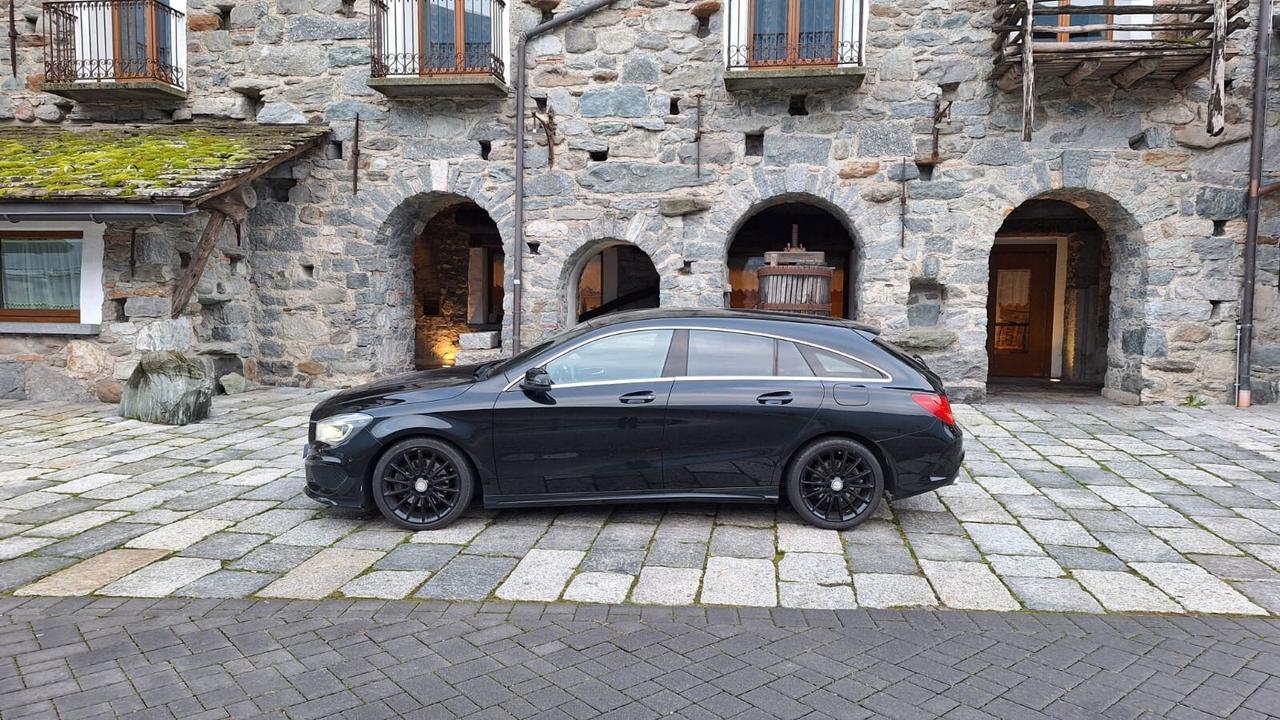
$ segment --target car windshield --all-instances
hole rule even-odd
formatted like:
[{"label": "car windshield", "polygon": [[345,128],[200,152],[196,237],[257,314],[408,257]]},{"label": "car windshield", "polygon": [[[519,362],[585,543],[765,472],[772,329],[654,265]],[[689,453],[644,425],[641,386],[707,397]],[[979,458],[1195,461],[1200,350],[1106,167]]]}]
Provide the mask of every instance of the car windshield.
[{"label": "car windshield", "polygon": [[512,357],[490,365],[481,366],[478,371],[484,371],[481,377],[488,377],[495,372],[506,373],[551,348],[585,333],[592,328],[586,324],[582,324],[560,333],[535,345]]}]

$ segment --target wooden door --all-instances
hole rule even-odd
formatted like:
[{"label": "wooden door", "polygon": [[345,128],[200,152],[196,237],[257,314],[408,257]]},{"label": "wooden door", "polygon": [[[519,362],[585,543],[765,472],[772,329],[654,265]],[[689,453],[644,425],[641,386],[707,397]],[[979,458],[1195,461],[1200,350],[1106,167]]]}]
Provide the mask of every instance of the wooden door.
[{"label": "wooden door", "polygon": [[996,245],[991,253],[988,304],[988,335],[989,377],[1048,377],[1051,370],[1056,245]]}]

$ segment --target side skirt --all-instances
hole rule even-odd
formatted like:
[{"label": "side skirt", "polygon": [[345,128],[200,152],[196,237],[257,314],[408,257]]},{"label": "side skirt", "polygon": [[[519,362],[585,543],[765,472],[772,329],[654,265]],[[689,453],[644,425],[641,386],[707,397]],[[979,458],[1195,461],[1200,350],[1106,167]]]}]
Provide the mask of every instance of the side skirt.
[{"label": "side skirt", "polygon": [[727,502],[750,503],[776,503],[779,498],[776,488],[749,487],[745,488],[729,488],[716,490],[652,492],[566,493],[507,495],[485,495],[484,507],[489,509],[523,507],[585,505],[660,502]]}]

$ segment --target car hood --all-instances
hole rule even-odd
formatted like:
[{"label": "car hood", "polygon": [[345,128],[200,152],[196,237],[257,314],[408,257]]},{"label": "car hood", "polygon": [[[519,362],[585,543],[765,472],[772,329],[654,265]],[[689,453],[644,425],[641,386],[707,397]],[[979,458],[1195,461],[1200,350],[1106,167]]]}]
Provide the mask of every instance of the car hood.
[{"label": "car hood", "polygon": [[345,412],[355,412],[373,408],[410,402],[417,403],[450,399],[463,393],[476,382],[474,375],[477,365],[464,365],[418,372],[390,377],[340,392],[317,405],[310,416],[314,420]]}]

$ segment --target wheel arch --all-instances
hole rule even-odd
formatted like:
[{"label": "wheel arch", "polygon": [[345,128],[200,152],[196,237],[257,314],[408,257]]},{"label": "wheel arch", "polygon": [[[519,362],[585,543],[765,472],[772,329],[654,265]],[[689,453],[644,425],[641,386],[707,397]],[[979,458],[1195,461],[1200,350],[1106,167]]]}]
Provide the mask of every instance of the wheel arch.
[{"label": "wheel arch", "polygon": [[476,479],[476,486],[473,490],[472,502],[479,500],[482,504],[485,496],[485,480],[479,470],[479,465],[471,452],[462,444],[448,434],[421,427],[403,429],[380,439],[381,443],[376,452],[372,454],[364,473],[362,489],[369,504],[373,507],[373,490],[372,485],[377,467],[381,460],[392,447],[403,440],[419,438],[436,440],[446,443],[458,451],[467,462]]},{"label": "wheel arch", "polygon": [[896,478],[897,472],[888,454],[876,443],[869,438],[856,432],[842,431],[831,431],[820,433],[808,438],[797,446],[789,455],[778,479],[778,488],[780,497],[784,496],[786,491],[784,485],[798,456],[806,449],[814,444],[828,439],[837,438],[851,440],[864,446],[875,456],[881,467],[884,481],[885,494],[891,496],[896,487]]}]

